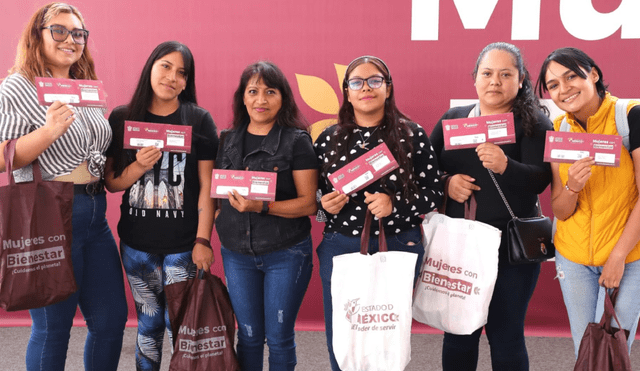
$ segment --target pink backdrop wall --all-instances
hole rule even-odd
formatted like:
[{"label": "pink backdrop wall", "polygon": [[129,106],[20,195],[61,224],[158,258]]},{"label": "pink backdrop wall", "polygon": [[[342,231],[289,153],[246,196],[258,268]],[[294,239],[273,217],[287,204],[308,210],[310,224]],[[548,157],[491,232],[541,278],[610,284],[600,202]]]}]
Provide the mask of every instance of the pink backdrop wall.
[{"label": "pink backdrop wall", "polygon": [[[240,73],[247,64],[260,59],[268,59],[278,64],[288,77],[299,105],[311,123],[334,118],[341,99],[339,84],[344,66],[357,56],[371,54],[381,57],[391,68],[399,107],[429,132],[450,104],[450,99],[476,99],[471,73],[479,50],[492,41],[508,41],[520,46],[533,78],[537,77],[539,67],[548,53],[558,47],[575,46],[588,52],[601,67],[613,94],[629,98],[640,96],[638,59],[640,28],[631,17],[640,13],[639,5],[633,0],[533,0],[460,0],[450,1],[428,0],[316,1],[256,0],[179,2],[163,0],[134,2],[122,0],[98,1],[81,0],[72,2],[82,11],[91,34],[88,43],[96,62],[97,71],[108,93],[109,109],[128,101],[145,60],[158,43],[168,40],[178,40],[188,45],[195,54],[199,104],[209,110],[220,129],[227,127],[231,119],[231,101]],[[567,334],[567,319],[553,265],[547,262],[543,269],[527,318],[527,332],[531,335]],[[4,3],[0,28],[0,70],[5,71],[12,65],[20,32],[34,11],[45,3],[41,1],[25,0]],[[320,279],[316,268],[298,320],[299,329],[323,329]],[[29,325],[27,312],[6,313],[0,310],[0,326]],[[119,215],[120,193],[109,196],[108,218],[114,232]],[[213,241],[217,262],[212,269],[216,274],[223,275],[215,231]],[[322,226],[314,222],[313,236],[315,247],[320,242]],[[544,208],[546,214],[551,214],[546,191]],[[135,312],[129,294],[130,316],[135,320]],[[425,326],[415,325],[415,331],[433,331]]]}]

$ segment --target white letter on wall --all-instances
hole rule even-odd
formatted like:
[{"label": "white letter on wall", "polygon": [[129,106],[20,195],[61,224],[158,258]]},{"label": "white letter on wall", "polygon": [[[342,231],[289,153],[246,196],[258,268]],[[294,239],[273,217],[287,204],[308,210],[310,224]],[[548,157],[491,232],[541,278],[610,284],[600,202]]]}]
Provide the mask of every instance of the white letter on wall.
[{"label": "white letter on wall", "polygon": [[539,40],[541,0],[514,0],[512,10],[512,29],[511,40]]},{"label": "white letter on wall", "polygon": [[461,20],[465,29],[485,29],[498,1],[499,0],[453,0]]},{"label": "white letter on wall", "polygon": [[621,39],[636,39],[640,38],[640,23],[636,19],[640,13],[640,1],[636,0],[622,0],[620,5],[616,10],[609,13],[601,13],[595,10],[592,4],[591,0],[560,0],[560,14],[563,25],[570,34],[577,38],[584,40],[598,40],[603,39],[611,35],[621,28]]},{"label": "white letter on wall", "polygon": [[[438,40],[439,14],[439,0],[412,0],[412,13],[411,40]],[[498,1],[499,0],[453,0],[461,20],[465,29],[484,29],[488,23]]]},{"label": "white letter on wall", "polygon": [[411,40],[438,40],[439,14],[439,0],[412,0],[412,9],[411,32]]}]

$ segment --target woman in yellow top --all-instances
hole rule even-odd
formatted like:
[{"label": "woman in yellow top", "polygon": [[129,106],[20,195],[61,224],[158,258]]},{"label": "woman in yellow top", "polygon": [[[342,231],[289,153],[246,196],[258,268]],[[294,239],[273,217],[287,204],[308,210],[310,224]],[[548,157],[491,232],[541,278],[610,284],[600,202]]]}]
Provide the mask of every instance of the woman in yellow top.
[{"label": "woman in yellow top", "polygon": [[[618,117],[628,116],[629,148],[622,148],[619,167],[596,166],[593,157],[586,157],[571,164],[552,163],[551,195],[553,212],[558,220],[555,237],[556,255],[556,268],[569,318],[577,357],[581,338],[589,322],[598,322],[602,316],[605,289],[620,287],[615,308],[622,327],[630,331],[628,342],[629,349],[634,339],[640,314],[640,210],[638,206],[638,187],[640,177],[640,102],[631,102],[618,107]],[[574,48],[560,48],[551,53],[543,63],[537,84],[540,96],[547,91],[556,105],[567,113],[554,120],[555,131],[619,135],[616,123],[616,103],[619,99],[607,93],[602,72],[592,59],[582,51]]]}]

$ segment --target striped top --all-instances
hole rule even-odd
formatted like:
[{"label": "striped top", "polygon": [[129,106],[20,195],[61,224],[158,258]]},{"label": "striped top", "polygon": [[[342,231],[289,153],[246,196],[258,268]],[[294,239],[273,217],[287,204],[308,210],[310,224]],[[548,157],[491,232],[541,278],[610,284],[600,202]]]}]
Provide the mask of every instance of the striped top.
[{"label": "striped top", "polygon": [[[39,163],[42,171],[43,179],[48,180],[70,173],[82,163],[87,162],[89,171],[93,176],[102,177],[106,160],[104,153],[111,142],[112,132],[109,124],[104,115],[107,110],[98,108],[74,107],[77,113],[75,121],[71,124],[67,131],[38,157]],[[8,76],[0,85],[0,142],[21,137],[45,125],[46,121],[46,114],[48,107],[39,105],[36,87],[24,76],[16,73]],[[30,165],[14,172],[16,181],[25,181],[32,178]]]}]

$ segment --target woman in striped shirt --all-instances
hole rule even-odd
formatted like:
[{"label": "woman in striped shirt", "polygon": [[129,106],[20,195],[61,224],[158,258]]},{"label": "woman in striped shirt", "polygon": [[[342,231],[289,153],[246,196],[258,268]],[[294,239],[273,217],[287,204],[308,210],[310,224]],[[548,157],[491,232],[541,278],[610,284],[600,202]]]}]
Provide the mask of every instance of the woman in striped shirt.
[{"label": "woman in striped shirt", "polygon": [[44,307],[30,310],[32,330],[26,356],[27,369],[64,370],[70,331],[78,305],[84,315],[88,328],[84,358],[86,370],[116,370],[122,345],[123,330],[127,319],[127,310],[122,273],[117,248],[106,219],[106,196],[101,182],[106,159],[104,154],[111,140],[112,132],[102,109],[77,107],[57,101],[47,107],[39,105],[36,88],[34,84],[35,77],[48,77],[70,79],[97,79],[92,58],[86,44],[88,36],[82,16],[75,7],[60,3],[53,3],[43,7],[34,14],[23,32],[18,48],[16,63],[0,86],[0,171],[5,171],[4,148],[8,140],[17,138],[14,164],[16,181],[25,181],[31,178],[30,163],[38,159],[45,180],[74,182],[72,262],[78,291],[64,301]]}]

